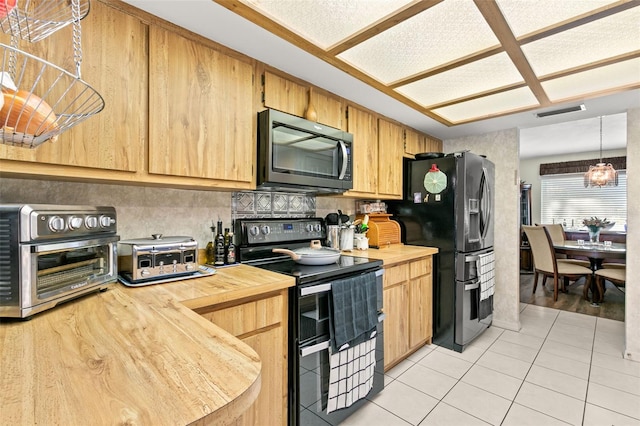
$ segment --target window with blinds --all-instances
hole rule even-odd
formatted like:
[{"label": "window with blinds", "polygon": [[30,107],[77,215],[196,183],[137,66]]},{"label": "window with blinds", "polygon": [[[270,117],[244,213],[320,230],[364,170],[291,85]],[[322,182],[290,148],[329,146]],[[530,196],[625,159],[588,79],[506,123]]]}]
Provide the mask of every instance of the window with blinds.
[{"label": "window with blinds", "polygon": [[583,228],[582,219],[596,216],[616,223],[610,230],[615,231],[625,231],[627,212],[627,186],[626,171],[619,170],[619,183],[618,187],[584,188],[584,173],[541,176],[541,223],[563,223],[569,228]]}]

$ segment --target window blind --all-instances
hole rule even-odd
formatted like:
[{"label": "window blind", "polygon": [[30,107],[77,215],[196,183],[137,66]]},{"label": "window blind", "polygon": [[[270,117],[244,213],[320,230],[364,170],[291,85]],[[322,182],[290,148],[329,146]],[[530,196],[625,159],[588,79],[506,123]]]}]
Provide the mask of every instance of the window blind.
[{"label": "window blind", "polygon": [[616,231],[625,231],[627,211],[627,183],[626,170],[619,171],[619,183],[618,187],[584,188],[584,173],[579,173],[541,176],[541,223],[563,223],[569,228],[584,228],[581,220],[595,216],[608,219],[616,224],[609,230]]}]

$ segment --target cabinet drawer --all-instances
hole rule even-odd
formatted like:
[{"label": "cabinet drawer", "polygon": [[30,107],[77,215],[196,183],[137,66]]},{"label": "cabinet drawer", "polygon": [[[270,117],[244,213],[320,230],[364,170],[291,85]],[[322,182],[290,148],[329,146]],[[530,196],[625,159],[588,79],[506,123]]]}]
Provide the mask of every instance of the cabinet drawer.
[{"label": "cabinet drawer", "polygon": [[249,302],[238,305],[216,310],[202,314],[206,318],[215,324],[237,337],[270,326],[280,323],[282,321],[284,309],[284,297],[281,295],[276,296]]},{"label": "cabinet drawer", "polygon": [[410,277],[415,278],[420,276],[427,275],[432,273],[432,257],[430,256],[426,258],[413,261],[410,264]]},{"label": "cabinet drawer", "polygon": [[409,268],[408,264],[401,264],[403,265],[394,266],[389,268],[385,268],[384,281],[384,288],[388,288],[388,287],[408,280],[409,276]]}]

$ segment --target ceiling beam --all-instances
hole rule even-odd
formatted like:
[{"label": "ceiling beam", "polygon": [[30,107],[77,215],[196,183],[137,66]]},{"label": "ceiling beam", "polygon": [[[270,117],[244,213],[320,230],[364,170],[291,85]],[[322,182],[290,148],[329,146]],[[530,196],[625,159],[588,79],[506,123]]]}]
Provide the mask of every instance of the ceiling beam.
[{"label": "ceiling beam", "polygon": [[518,38],[518,42],[522,45],[547,37],[551,36],[576,27],[613,15],[631,8],[640,6],[640,1],[634,0],[623,0],[610,4],[583,14],[574,17],[570,19],[559,22],[555,24],[530,33],[522,36]]},{"label": "ceiling beam", "polygon": [[444,0],[415,0],[396,11],[384,17],[328,48],[327,53],[331,55],[336,56],[345,51],[385,31],[426,10],[443,1]]},{"label": "ceiling beam", "polygon": [[552,104],[520,47],[505,18],[494,0],[474,0],[474,2],[490,27],[500,42],[536,98],[542,107]]}]

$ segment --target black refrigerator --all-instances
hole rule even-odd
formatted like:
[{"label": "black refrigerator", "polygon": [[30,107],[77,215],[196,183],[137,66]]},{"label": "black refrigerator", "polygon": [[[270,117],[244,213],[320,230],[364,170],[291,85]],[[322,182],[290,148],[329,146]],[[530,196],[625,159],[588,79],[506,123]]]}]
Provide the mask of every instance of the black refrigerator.
[{"label": "black refrigerator", "polygon": [[388,211],[402,228],[402,240],[405,244],[437,247],[440,251],[435,257],[433,291],[433,343],[460,352],[472,341],[491,325],[493,309],[494,271],[494,184],[495,168],[493,163],[484,157],[470,152],[448,154],[426,154],[417,156],[416,160],[405,160],[403,169],[404,187],[402,201],[387,201]]}]

